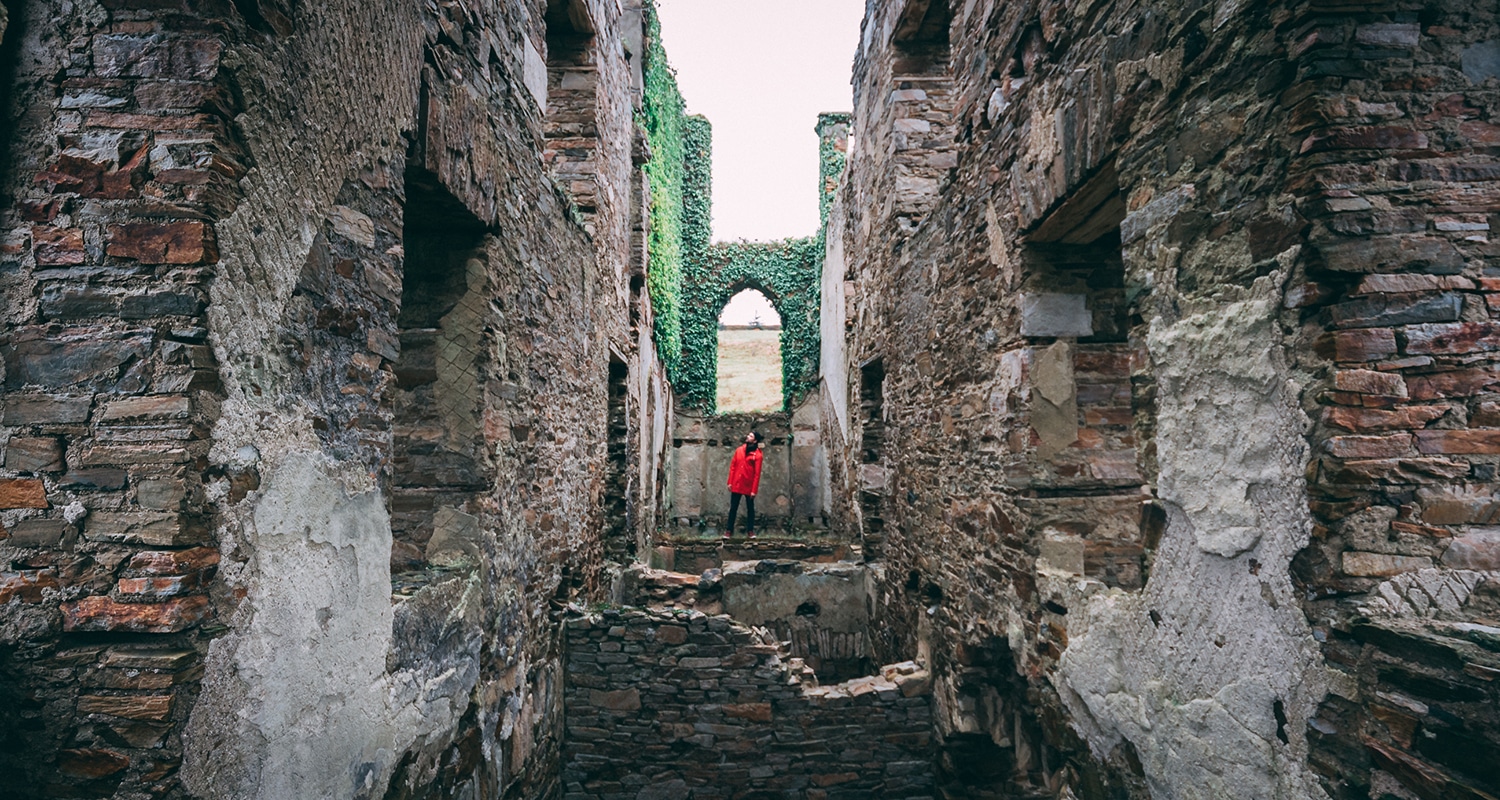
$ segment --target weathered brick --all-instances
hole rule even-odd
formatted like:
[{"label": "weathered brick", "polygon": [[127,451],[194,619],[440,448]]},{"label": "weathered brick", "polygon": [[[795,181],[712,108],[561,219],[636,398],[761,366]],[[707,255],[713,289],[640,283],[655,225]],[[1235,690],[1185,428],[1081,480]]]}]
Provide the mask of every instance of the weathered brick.
[{"label": "weathered brick", "polygon": [[1381,328],[1369,328],[1338,331],[1327,334],[1319,343],[1319,351],[1325,356],[1341,362],[1353,362],[1377,360],[1396,353],[1397,347],[1393,331]]},{"label": "weathered brick", "polygon": [[20,334],[13,334],[9,342],[0,348],[7,366],[5,385],[7,389],[17,389],[30,385],[53,388],[81,385],[104,389],[117,387],[128,366],[147,357],[153,342],[153,335],[146,331],[117,333],[113,332],[70,330],[63,336],[49,329],[33,329]]},{"label": "weathered brick", "polygon": [[1461,370],[1406,377],[1409,394],[1413,400],[1431,400],[1455,397],[1468,397],[1500,387],[1500,371],[1486,368]]},{"label": "weathered brick", "polygon": [[82,231],[75,228],[62,229],[40,226],[32,229],[33,253],[37,263],[40,267],[71,266],[84,264],[87,259]]},{"label": "weathered brick", "polygon": [[123,577],[117,581],[115,590],[117,599],[128,602],[150,602],[171,597],[179,596],[203,589],[204,583],[202,576],[198,574],[154,577]]},{"label": "weathered brick", "polygon": [[0,509],[20,509],[25,508],[44,509],[49,506],[43,481],[39,479],[25,478],[27,479],[0,479]]},{"label": "weathered brick", "polygon": [[1346,574],[1362,577],[1384,577],[1431,568],[1433,564],[1430,558],[1350,551],[1342,554],[1342,568]]},{"label": "weathered brick", "polygon": [[1393,459],[1350,460],[1339,464],[1325,464],[1325,480],[1331,484],[1426,484],[1441,483],[1465,476],[1470,472],[1467,463],[1434,458],[1415,458]]},{"label": "weathered brick", "polygon": [[135,646],[111,647],[105,654],[102,664],[107,667],[177,671],[193,665],[198,662],[198,653],[192,650],[182,649],[160,649]]},{"label": "weathered brick", "polygon": [[174,698],[170,695],[138,695],[120,696],[82,695],[78,697],[77,710],[84,714],[102,714],[136,720],[165,720],[170,715]]},{"label": "weathered brick", "polygon": [[1465,260],[1450,240],[1434,237],[1370,237],[1314,243],[1314,249],[1327,269],[1343,272],[1367,273],[1412,271],[1433,274],[1456,274],[1462,271]]},{"label": "weathered brick", "polygon": [[1325,440],[1324,446],[1328,453],[1336,457],[1355,459],[1386,458],[1408,454],[1412,448],[1413,436],[1405,432],[1386,436],[1336,436]]},{"label": "weathered brick", "polygon": [[84,536],[91,541],[158,546],[185,546],[200,545],[209,541],[209,532],[202,520],[192,515],[163,512],[112,512],[98,511],[89,515],[85,522]]},{"label": "weathered brick", "polygon": [[6,447],[5,468],[23,472],[59,472],[65,469],[63,443],[58,437],[12,437]]},{"label": "weathered brick", "polygon": [[215,76],[222,47],[221,42],[216,38],[192,36],[182,36],[101,34],[94,37],[92,50],[93,60],[98,75],[105,77],[144,78],[170,78],[180,80],[203,80]]},{"label": "weathered brick", "polygon": [[1442,563],[1450,568],[1472,570],[1500,570],[1500,530],[1491,528],[1471,531],[1462,535],[1454,537],[1441,558]]},{"label": "weathered brick", "polygon": [[1342,328],[1357,328],[1453,321],[1459,319],[1462,309],[1462,297],[1455,292],[1427,296],[1395,295],[1379,295],[1347,301],[1330,307],[1330,317],[1335,326]]},{"label": "weathered brick", "polygon": [[62,604],[64,631],[92,631],[150,633],[175,633],[191,628],[206,618],[210,611],[208,598],[201,596],[180,597],[161,603],[121,603],[104,596],[93,596]]},{"label": "weathered brick", "polygon": [[209,547],[198,547],[186,550],[158,551],[145,551],[134,554],[128,562],[128,574],[150,576],[175,575],[183,575],[212,568],[220,562],[220,554],[216,549]]},{"label": "weathered brick", "polygon": [[216,261],[218,257],[211,229],[206,223],[194,220],[166,223],[142,222],[113,226],[108,230],[106,251],[107,255],[135,260],[149,264],[193,265]]},{"label": "weathered brick", "polygon": [[1410,406],[1389,410],[1342,407],[1331,407],[1324,410],[1324,421],[1329,425],[1357,433],[1421,428],[1446,414],[1449,409],[1445,406]]},{"label": "weathered brick", "polygon": [[1399,274],[1373,274],[1362,277],[1357,287],[1351,294],[1359,295],[1424,292],[1450,290],[1473,290],[1474,281],[1466,277],[1453,275]]},{"label": "weathered brick", "polygon": [[8,394],[4,398],[5,408],[3,420],[6,426],[20,426],[42,424],[73,424],[87,422],[92,404],[92,397],[88,396]]},{"label": "weathered brick", "polygon": [[1408,393],[1406,384],[1400,375],[1370,370],[1354,369],[1335,372],[1335,390],[1375,395],[1384,395],[1396,397],[1406,397]]},{"label": "weathered brick", "polygon": [[1338,129],[1306,138],[1299,149],[1305,154],[1330,150],[1349,149],[1415,150],[1425,150],[1429,143],[1426,135],[1410,128],[1389,126],[1368,126]]},{"label": "weathered brick", "polygon": [[1479,323],[1456,322],[1408,326],[1402,331],[1405,342],[1404,352],[1415,354],[1460,354],[1500,349],[1500,323],[1483,322]]},{"label": "weathered brick", "polygon": [[50,548],[58,546],[67,538],[77,533],[66,520],[34,517],[17,522],[11,529],[8,544],[15,547],[33,547]]},{"label": "weathered brick", "polygon": [[58,479],[57,487],[61,489],[82,490],[96,489],[113,491],[125,488],[128,475],[124,469],[95,467],[71,470]]},{"label": "weathered brick", "polygon": [[190,463],[194,457],[187,449],[177,446],[165,445],[94,444],[84,447],[81,456],[81,463],[86,466],[115,466],[162,465]]},{"label": "weathered brick", "polygon": [[58,751],[57,762],[57,770],[59,774],[70,778],[91,780],[105,778],[125,771],[130,765],[130,757],[112,750],[91,748],[89,749],[63,749]]},{"label": "weathered brick", "polygon": [[1423,454],[1500,454],[1500,430],[1469,429],[1467,430],[1425,430],[1416,432],[1417,447]]},{"label": "weathered brick", "polygon": [[0,571],[0,606],[10,603],[13,599],[32,604],[42,603],[45,599],[44,592],[49,589],[55,591],[60,589],[57,572],[51,569],[38,570]]},{"label": "weathered brick", "polygon": [[142,419],[185,419],[191,414],[191,399],[184,395],[150,395],[125,398],[108,402],[99,418],[101,422],[113,422]]}]

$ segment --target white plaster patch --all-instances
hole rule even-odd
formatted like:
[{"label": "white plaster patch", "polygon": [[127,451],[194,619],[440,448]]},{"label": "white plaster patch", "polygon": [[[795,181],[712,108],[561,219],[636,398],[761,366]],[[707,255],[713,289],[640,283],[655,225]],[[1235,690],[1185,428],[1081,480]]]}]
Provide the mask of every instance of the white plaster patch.
[{"label": "white plaster patch", "polygon": [[[1070,615],[1070,642],[1053,679],[1096,757],[1105,757],[1125,738],[1139,753],[1153,796],[1179,798],[1316,798],[1325,796],[1305,766],[1305,726],[1326,691],[1320,655],[1289,581],[1290,558],[1306,543],[1310,530],[1303,475],[1306,453],[1298,388],[1288,379],[1275,326],[1275,284],[1263,278],[1245,298],[1186,310],[1179,322],[1155,321],[1147,341],[1160,384],[1158,417],[1159,497],[1169,515],[1147,587],[1140,592],[1102,591],[1090,596],[1082,614]],[[1247,563],[1252,556],[1261,564],[1254,573]],[[1287,722],[1278,726],[1276,704]]]}]

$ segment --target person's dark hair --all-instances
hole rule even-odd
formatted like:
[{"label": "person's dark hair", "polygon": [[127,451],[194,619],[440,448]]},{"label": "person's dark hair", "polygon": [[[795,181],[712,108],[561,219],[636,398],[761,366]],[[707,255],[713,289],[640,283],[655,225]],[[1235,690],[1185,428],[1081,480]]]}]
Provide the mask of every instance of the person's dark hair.
[{"label": "person's dark hair", "polygon": [[757,431],[751,431],[750,435],[754,437],[754,443],[746,443],[746,453],[757,451],[762,440],[762,435]]}]

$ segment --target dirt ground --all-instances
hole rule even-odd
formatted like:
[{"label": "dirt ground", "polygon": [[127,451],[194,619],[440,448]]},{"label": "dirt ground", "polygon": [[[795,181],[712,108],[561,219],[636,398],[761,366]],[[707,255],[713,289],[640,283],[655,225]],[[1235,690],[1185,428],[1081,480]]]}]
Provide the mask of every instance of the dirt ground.
[{"label": "dirt ground", "polygon": [[780,353],[780,330],[720,330],[719,337],[717,383],[717,409],[719,413],[771,411],[780,409],[782,405],[782,369]]}]

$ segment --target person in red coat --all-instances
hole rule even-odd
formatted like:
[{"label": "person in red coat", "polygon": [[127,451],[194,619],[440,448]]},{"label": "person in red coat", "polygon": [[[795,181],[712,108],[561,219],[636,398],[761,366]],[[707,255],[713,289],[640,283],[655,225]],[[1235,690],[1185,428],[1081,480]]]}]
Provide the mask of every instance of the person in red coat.
[{"label": "person in red coat", "polygon": [[764,453],[760,450],[761,434],[752,431],[746,436],[743,444],[735,450],[730,465],[728,477],[728,487],[731,493],[728,521],[723,533],[723,538],[729,538],[733,532],[741,498],[745,499],[747,512],[747,537],[755,537],[755,497],[758,491]]}]

